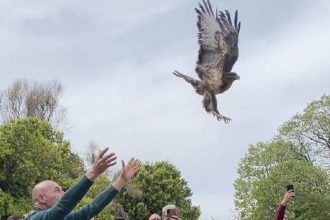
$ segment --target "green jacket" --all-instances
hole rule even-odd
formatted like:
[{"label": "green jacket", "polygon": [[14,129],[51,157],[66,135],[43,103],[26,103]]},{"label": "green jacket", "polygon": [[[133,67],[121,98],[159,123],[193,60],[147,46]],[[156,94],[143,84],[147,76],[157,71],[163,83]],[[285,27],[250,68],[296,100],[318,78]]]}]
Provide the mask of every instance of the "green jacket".
[{"label": "green jacket", "polygon": [[103,208],[109,204],[118,192],[114,187],[110,187],[101,193],[91,202],[87,205],[76,211],[72,212],[72,211],[77,204],[84,196],[92,185],[94,183],[89,180],[85,175],[81,180],[64,193],[63,197],[53,206],[51,208],[42,210],[43,209],[35,209],[26,215],[26,220],[88,220],[92,218],[100,212],[101,212]]}]

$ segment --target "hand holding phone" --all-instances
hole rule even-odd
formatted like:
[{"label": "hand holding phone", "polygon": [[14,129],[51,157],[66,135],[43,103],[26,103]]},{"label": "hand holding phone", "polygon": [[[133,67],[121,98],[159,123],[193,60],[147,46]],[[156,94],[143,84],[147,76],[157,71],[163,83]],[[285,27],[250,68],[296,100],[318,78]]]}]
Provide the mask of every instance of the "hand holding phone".
[{"label": "hand holding phone", "polygon": [[290,191],[294,192],[294,188],[293,184],[289,184],[288,186],[287,184],[287,192]]},{"label": "hand holding phone", "polygon": [[177,207],[174,205],[165,205],[167,206],[163,207],[162,211],[163,219],[166,220],[180,220],[179,216],[178,218],[179,213]]},{"label": "hand holding phone", "polygon": [[294,188],[292,184],[288,184],[290,185],[287,185],[286,190],[287,188],[287,191],[284,196],[281,202],[281,204],[285,206],[288,203],[293,199],[295,195]]},{"label": "hand holding phone", "polygon": [[174,208],[170,209],[167,209],[167,216],[170,217],[174,215],[175,216],[177,216],[177,210]]}]

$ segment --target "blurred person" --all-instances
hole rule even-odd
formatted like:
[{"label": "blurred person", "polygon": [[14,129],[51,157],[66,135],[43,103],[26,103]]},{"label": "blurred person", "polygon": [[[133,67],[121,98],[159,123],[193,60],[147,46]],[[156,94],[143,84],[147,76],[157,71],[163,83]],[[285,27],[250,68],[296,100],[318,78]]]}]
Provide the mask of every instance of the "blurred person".
[{"label": "blurred person", "polygon": [[162,208],[162,219],[165,220],[181,220],[181,218],[179,216],[178,210],[176,206],[174,205],[167,205]]},{"label": "blurred person", "polygon": [[149,218],[148,220],[161,220],[161,217],[157,214],[152,214]]}]

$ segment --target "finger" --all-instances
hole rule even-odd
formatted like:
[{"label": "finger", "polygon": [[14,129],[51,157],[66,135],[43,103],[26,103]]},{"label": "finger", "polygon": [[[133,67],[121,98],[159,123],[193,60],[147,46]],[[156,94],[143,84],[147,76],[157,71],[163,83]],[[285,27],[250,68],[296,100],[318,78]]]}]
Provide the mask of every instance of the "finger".
[{"label": "finger", "polygon": [[114,158],[110,158],[106,161],[104,161],[104,165],[105,163],[106,165],[112,163],[116,162],[114,163],[116,163],[117,157],[112,157]]},{"label": "finger", "polygon": [[136,168],[132,168],[132,173],[133,177],[139,170],[139,167],[134,167]]},{"label": "finger", "polygon": [[131,165],[134,166],[139,163],[139,160],[137,159],[132,158]]},{"label": "finger", "polygon": [[121,161],[122,165],[122,169],[126,168],[125,167],[125,163],[122,159]]},{"label": "finger", "polygon": [[140,166],[140,164],[138,163],[133,166],[133,170],[135,171],[139,170]]},{"label": "finger", "polygon": [[106,164],[111,163],[117,160],[117,157],[114,157],[110,158],[107,160],[103,162]]},{"label": "finger", "polygon": [[132,166],[139,166],[140,165],[140,161],[137,159],[132,162]]},{"label": "finger", "polygon": [[107,167],[115,166],[113,165],[117,164],[117,162],[111,162],[113,163],[109,163],[108,162]]},{"label": "finger", "polygon": [[103,163],[114,158],[115,157],[116,159],[115,153],[110,153],[110,154],[103,157],[100,161],[100,163]]},{"label": "finger", "polygon": [[102,158],[105,153],[110,149],[108,148],[106,148],[102,150],[97,157],[97,159],[95,160]]},{"label": "finger", "polygon": [[127,165],[132,165],[133,160],[134,162],[134,157],[132,158],[128,161]]},{"label": "finger", "polygon": [[135,160],[132,158],[127,166],[129,169],[134,169],[132,170],[136,169],[136,168],[138,164],[137,160]]},{"label": "finger", "polygon": [[108,155],[106,159],[103,159],[102,157],[102,159],[98,161],[100,166],[104,166],[103,165],[108,163],[110,160],[111,162],[117,159],[117,157],[108,157]]}]

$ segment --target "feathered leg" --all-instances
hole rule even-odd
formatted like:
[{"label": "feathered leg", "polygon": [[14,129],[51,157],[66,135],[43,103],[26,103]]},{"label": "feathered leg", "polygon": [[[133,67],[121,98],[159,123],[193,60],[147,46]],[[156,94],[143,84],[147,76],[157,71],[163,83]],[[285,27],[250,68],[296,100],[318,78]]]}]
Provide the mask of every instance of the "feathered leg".
[{"label": "feathered leg", "polygon": [[227,117],[220,114],[217,108],[217,103],[216,96],[213,94],[209,92],[205,92],[204,95],[203,101],[203,105],[205,109],[208,113],[210,113],[216,117],[218,121],[224,120],[225,123],[229,123],[231,120],[231,119]]},{"label": "feathered leg", "polygon": [[195,79],[191,77],[185,75],[175,70],[173,73],[175,76],[182,78],[193,86],[194,89],[199,90],[200,88],[201,81]]}]

